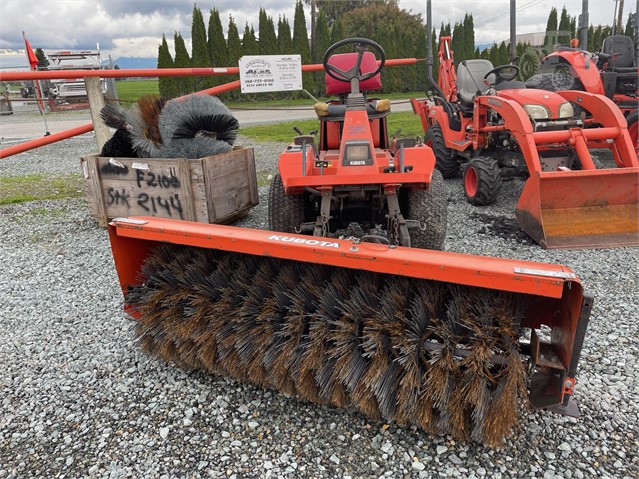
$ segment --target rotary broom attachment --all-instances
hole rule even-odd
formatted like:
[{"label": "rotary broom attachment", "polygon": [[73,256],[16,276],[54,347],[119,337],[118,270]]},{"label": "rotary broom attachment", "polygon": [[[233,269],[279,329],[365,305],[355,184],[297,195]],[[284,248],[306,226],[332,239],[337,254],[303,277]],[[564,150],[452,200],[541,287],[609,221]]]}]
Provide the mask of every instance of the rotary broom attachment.
[{"label": "rotary broom attachment", "polygon": [[[415,426],[437,433],[496,446],[516,428],[522,404],[530,403],[575,414],[575,407],[566,383],[572,384],[588,314],[578,282],[561,280],[574,274],[541,265],[530,279],[521,274],[518,283],[507,284],[503,271],[532,264],[499,259],[490,271],[480,269],[491,262],[481,257],[319,239],[228,227],[145,218],[115,220],[110,228],[113,250],[129,313],[137,319],[134,330],[144,351],[187,368],[204,369],[321,404],[357,409],[370,418]],[[548,315],[555,317],[554,332],[565,331],[560,344],[542,342],[534,331]],[[484,280],[503,290],[478,287],[476,275],[458,265],[472,260]],[[437,280],[437,270],[457,279],[457,283]],[[522,332],[532,328],[529,342],[522,341]],[[570,364],[564,367],[560,358],[568,354]],[[402,270],[402,276],[387,273]]]}]

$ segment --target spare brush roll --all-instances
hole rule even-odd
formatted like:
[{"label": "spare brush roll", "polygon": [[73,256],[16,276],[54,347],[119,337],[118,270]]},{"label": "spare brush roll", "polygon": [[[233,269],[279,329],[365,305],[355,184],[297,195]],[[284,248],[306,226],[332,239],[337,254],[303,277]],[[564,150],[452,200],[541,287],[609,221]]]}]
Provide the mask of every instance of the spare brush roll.
[{"label": "spare brush roll", "polygon": [[201,95],[191,95],[185,98],[175,99],[167,102],[159,118],[159,127],[161,136],[164,142],[176,139],[194,138],[200,136],[206,136],[233,145],[238,134],[239,122],[225,105],[216,97]]},{"label": "spare brush roll", "polygon": [[394,421],[401,425],[414,425],[433,432],[498,446],[517,424],[521,404],[527,402],[526,371],[519,349],[520,324],[530,306],[529,296],[385,274],[323,265],[312,268],[297,261],[165,244],[154,249],[141,268],[137,285],[129,289],[126,300],[138,317],[133,329],[144,351],[185,367],[218,373],[318,403],[357,410],[375,420]]},{"label": "spare brush roll", "polygon": [[116,157],[120,158],[133,157],[139,157],[133,147],[128,116],[128,111],[119,105],[106,105],[100,110],[100,115],[105,124],[111,128],[117,129],[110,139],[106,141],[101,150],[100,156],[105,157]]}]

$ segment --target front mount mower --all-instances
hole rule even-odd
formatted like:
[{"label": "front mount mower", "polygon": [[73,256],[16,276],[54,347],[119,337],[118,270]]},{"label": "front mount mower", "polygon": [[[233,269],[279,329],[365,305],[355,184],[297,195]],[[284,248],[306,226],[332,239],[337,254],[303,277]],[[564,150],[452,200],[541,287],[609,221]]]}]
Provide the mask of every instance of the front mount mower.
[{"label": "front mount mower", "polygon": [[[447,199],[441,176],[434,168],[435,158],[432,151],[418,138],[397,138],[397,134],[389,140],[387,129],[387,117],[390,112],[390,101],[369,99],[367,93],[381,88],[380,72],[384,66],[385,56],[381,46],[369,39],[350,38],[336,43],[327,50],[323,62],[326,73],[327,95],[338,95],[340,99],[315,105],[320,125],[318,146],[314,136],[299,134],[281,155],[279,161],[279,173],[273,180],[269,195],[269,228],[280,232],[298,232],[323,237],[332,236],[356,222],[368,235],[380,226],[386,233],[384,240],[390,244],[442,250],[445,238],[447,215]],[[336,50],[347,45],[355,45],[355,53],[333,54]]]}]

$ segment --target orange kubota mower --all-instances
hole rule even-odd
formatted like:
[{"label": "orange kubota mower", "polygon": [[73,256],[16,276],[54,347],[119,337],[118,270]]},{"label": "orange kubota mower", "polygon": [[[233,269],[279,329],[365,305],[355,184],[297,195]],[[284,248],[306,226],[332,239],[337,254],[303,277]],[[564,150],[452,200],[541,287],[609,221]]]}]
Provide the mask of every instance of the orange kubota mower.
[{"label": "orange kubota mower", "polygon": [[[390,102],[386,100],[368,100],[367,92],[381,88],[380,72],[385,64],[384,50],[376,43],[364,38],[350,38],[336,43],[327,50],[323,62],[326,73],[326,90],[328,95],[339,95],[340,99],[314,105],[320,121],[319,147],[312,136],[299,135],[279,158],[279,173],[272,182],[269,195],[269,227],[275,231],[308,233],[317,236],[329,236],[355,222],[369,232],[380,224],[385,231],[390,244],[442,250],[446,231],[446,192],[440,173],[434,169],[435,158],[431,149],[415,138],[394,138],[389,142],[386,119],[390,112]],[[333,54],[339,47],[354,44],[357,52]],[[381,57],[378,64],[369,46]]]},{"label": "orange kubota mower", "polygon": [[[437,166],[446,178],[454,177],[463,169],[465,194],[472,205],[488,205],[495,201],[503,181],[518,178],[526,181],[516,208],[516,218],[521,228],[544,248],[573,248],[639,245],[639,224],[638,193],[639,165],[623,115],[611,100],[601,95],[575,91],[553,92],[528,88],[516,79],[519,70],[513,65],[494,66],[487,60],[465,60],[455,69],[450,37],[441,37],[439,55],[440,64],[438,84],[434,84],[437,94],[424,101],[412,100],[414,111],[420,115],[425,134],[425,142],[435,151]],[[591,153],[594,148],[610,149],[618,168],[597,170]],[[584,122],[574,114],[577,106],[592,113],[592,121],[596,128],[584,128]]]},{"label": "orange kubota mower", "polygon": [[[332,232],[332,223],[366,217],[347,210],[367,196],[370,203],[359,206],[366,212],[376,211],[389,195],[399,196],[400,210],[387,212],[400,231],[390,238],[406,241],[401,222],[402,188],[423,191],[434,164],[426,146],[399,145],[393,156],[386,151],[384,124],[360,97],[356,106],[348,99],[317,108],[330,111],[321,127],[333,133],[321,135],[319,159],[310,138],[301,137],[281,158],[283,189],[269,208],[282,208],[282,201],[299,200],[305,210],[270,211],[270,219],[285,231],[268,231],[148,217],[118,218],[109,225],[109,236],[128,315],[134,319],[134,333],[145,352],[179,365],[221,374],[321,404],[354,409],[375,420],[393,421],[496,446],[514,430],[524,404],[572,416],[579,415],[573,396],[577,368],[592,304],[574,273],[564,266],[477,256],[402,246],[295,233],[293,229],[324,234]],[[359,81],[355,73],[368,60],[362,41],[358,41],[354,67],[335,66],[351,78],[352,94]],[[314,208],[314,190],[322,191],[319,214]],[[408,227],[410,240],[421,237]]]}]

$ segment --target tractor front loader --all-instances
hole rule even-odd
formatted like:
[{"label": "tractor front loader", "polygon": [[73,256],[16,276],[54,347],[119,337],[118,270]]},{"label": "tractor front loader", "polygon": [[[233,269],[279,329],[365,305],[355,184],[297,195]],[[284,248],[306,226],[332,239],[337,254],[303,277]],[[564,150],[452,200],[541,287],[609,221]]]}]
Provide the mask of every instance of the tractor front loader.
[{"label": "tractor front loader", "polygon": [[[533,76],[525,82],[528,87],[554,91],[577,90],[606,96],[612,100],[626,118],[628,129],[635,151],[639,153],[639,69],[633,38],[623,35],[612,35],[603,39],[602,52],[593,53],[577,48],[561,46],[541,60],[539,74]],[[583,116],[591,121],[594,115],[586,111]]]},{"label": "tractor front loader", "polygon": [[[465,195],[472,205],[488,205],[495,201],[504,180],[520,179],[526,182],[516,207],[516,218],[521,228],[544,248],[579,248],[639,245],[639,164],[624,117],[611,100],[601,95],[572,91],[553,92],[528,88],[516,78],[519,70],[513,65],[504,65],[496,68],[487,60],[465,60],[455,69],[450,37],[441,37],[439,50],[440,66],[439,84],[435,84],[436,94],[425,100],[412,100],[414,112],[421,117],[426,143],[435,151],[437,167],[446,178],[454,177],[463,169]],[[594,149],[609,149],[618,168],[599,169],[590,151]],[[575,113],[576,107],[592,113],[588,129]]]},{"label": "tractor front loader", "polygon": [[[430,196],[439,176],[431,150],[417,140],[387,139],[384,117],[388,106],[367,100],[359,91],[375,87],[377,65],[357,38],[355,55],[326,56],[325,66],[343,80],[349,78],[349,88],[338,101],[316,105],[322,119],[319,149],[312,136],[300,135],[280,157],[280,172],[269,192],[269,231],[147,217],[116,218],[109,226],[109,236],[128,315],[143,351],[182,366],[221,374],[319,404],[354,409],[374,420],[382,420],[496,446],[512,433],[526,404],[575,417],[579,413],[573,397],[577,367],[592,304],[574,273],[564,266],[434,251],[443,244],[441,218],[429,221],[434,203]],[[380,223],[389,231],[385,243],[378,236],[346,239],[334,238],[336,230],[352,221],[369,226]]]}]

